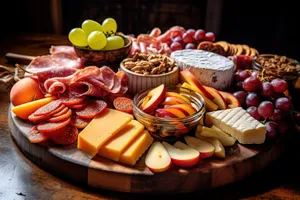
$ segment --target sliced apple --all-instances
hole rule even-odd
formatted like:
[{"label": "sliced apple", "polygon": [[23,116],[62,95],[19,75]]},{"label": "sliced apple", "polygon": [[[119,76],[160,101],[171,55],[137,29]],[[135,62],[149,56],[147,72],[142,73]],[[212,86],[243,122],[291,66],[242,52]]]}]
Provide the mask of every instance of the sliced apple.
[{"label": "sliced apple", "polygon": [[183,104],[187,104],[189,105],[189,103],[188,103],[183,99],[178,97],[172,96],[174,97],[166,97],[161,103],[161,105],[170,105]]},{"label": "sliced apple", "polygon": [[[218,109],[218,106],[211,100],[204,96],[199,93],[203,98],[205,102],[205,105],[208,111],[214,111]],[[197,92],[192,86],[185,82],[182,85],[182,87],[189,89],[193,91]]]},{"label": "sliced apple", "polygon": [[214,99],[214,95],[213,97],[203,86],[192,73],[188,70],[184,70],[180,72],[180,78],[182,83],[185,82],[186,82],[191,85],[198,91],[195,92],[197,92],[204,95],[205,96],[209,99],[212,100]]},{"label": "sliced apple", "polygon": [[186,100],[186,103],[190,104],[191,102],[191,100],[187,97],[178,93],[174,92],[166,92],[166,97],[175,97],[182,98],[185,102]]},{"label": "sliced apple", "polygon": [[141,103],[140,109],[146,113],[153,113],[153,112],[157,107],[164,99],[166,91],[164,84],[162,84],[157,87],[149,91],[147,95],[143,100],[142,105]]},{"label": "sliced apple", "polygon": [[226,101],[225,100],[218,90],[217,90],[214,88],[206,86],[203,86],[208,92],[214,96],[213,102],[218,105],[218,108],[222,110],[226,109],[227,107]]},{"label": "sliced apple", "polygon": [[192,106],[187,104],[177,104],[175,105],[169,106],[172,108],[177,108],[184,111],[188,113],[188,115],[192,115],[198,111]]},{"label": "sliced apple", "polygon": [[161,108],[156,110],[156,115],[157,117],[168,118],[183,118],[187,116],[181,111],[179,109],[173,108],[167,107],[169,108]]},{"label": "sliced apple", "polygon": [[208,158],[214,155],[215,148],[214,145],[206,141],[195,137],[189,136],[185,136],[184,138],[189,147],[190,147],[196,150],[200,153],[200,158]]},{"label": "sliced apple", "polygon": [[168,123],[170,123],[170,124],[174,125],[175,128],[180,131],[180,134],[188,133],[189,132],[189,128],[182,123],[183,122],[177,121],[172,121]]},{"label": "sliced apple", "polygon": [[222,91],[219,91],[221,95],[222,95],[225,100],[227,104],[227,107],[230,108],[240,107],[240,103],[236,97],[230,93]]},{"label": "sliced apple", "polygon": [[200,139],[204,140],[212,144],[215,148],[214,155],[217,157],[221,158],[225,158],[225,151],[224,147],[218,139],[209,137],[205,137],[201,136],[199,134],[195,136],[199,139]]},{"label": "sliced apple", "polygon": [[196,137],[198,135],[206,137],[210,137],[215,138],[219,140],[223,146],[231,146],[235,144],[236,141],[237,140],[226,133],[220,130],[218,130],[214,128],[210,128],[205,126],[199,125],[198,125],[196,133]]},{"label": "sliced apple", "polygon": [[145,161],[146,166],[152,171],[155,172],[162,172],[168,170],[171,166],[171,158],[165,148],[160,142],[156,141],[151,146],[146,156]]},{"label": "sliced apple", "polygon": [[171,156],[172,163],[178,166],[183,167],[190,167],[195,166],[198,162],[200,157],[200,153],[196,150],[183,143],[179,141],[177,141],[173,146],[166,142],[162,142],[163,145],[169,154],[170,158]]}]

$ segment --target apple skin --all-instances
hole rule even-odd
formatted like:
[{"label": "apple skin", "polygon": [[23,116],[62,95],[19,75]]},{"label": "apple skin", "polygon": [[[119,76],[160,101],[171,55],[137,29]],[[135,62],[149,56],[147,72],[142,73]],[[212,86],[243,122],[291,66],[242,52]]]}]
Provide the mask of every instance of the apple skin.
[{"label": "apple skin", "polygon": [[177,108],[181,110],[182,110],[186,111],[184,112],[188,114],[185,115],[192,115],[198,111],[192,106],[187,104],[179,104],[170,106],[172,108]]},{"label": "apple skin", "polygon": [[191,85],[194,86],[200,90],[205,96],[211,100],[215,99],[214,98],[214,96],[209,93],[197,79],[189,70],[184,70],[180,72],[180,78],[182,83],[185,82],[186,82]]},{"label": "apple skin", "polygon": [[187,133],[190,131],[188,127],[185,126],[182,122],[178,121],[174,121],[172,122],[168,122],[173,125],[174,125],[177,130],[178,128],[179,133],[180,131],[179,135]]},{"label": "apple skin", "polygon": [[165,100],[162,101],[161,105],[169,105],[184,104],[188,104],[186,101],[181,98],[173,96],[171,97],[166,97]]},{"label": "apple skin", "polygon": [[215,152],[215,147],[210,143],[206,141],[195,137],[189,136],[185,136],[184,138],[187,144],[192,148],[196,149],[200,154],[200,158],[203,159],[208,158],[213,156]]},{"label": "apple skin", "polygon": [[151,146],[146,156],[145,161],[146,166],[153,172],[160,173],[158,172],[163,172],[169,169],[171,166],[172,165],[171,158],[168,153],[164,146],[160,142],[156,141]]},{"label": "apple skin", "polygon": [[214,155],[217,157],[221,158],[225,158],[225,151],[224,147],[218,139],[214,138],[200,136],[199,134],[196,134],[196,137],[200,139],[204,140],[212,144],[215,148]]},{"label": "apple skin", "polygon": [[196,150],[183,143],[179,141],[177,141],[173,146],[165,142],[162,142],[163,146],[165,147],[171,158],[173,164],[178,166],[181,167],[191,167],[195,166],[198,162],[200,157],[200,153]]},{"label": "apple skin", "polygon": [[187,97],[175,92],[166,92],[166,97],[175,97],[182,98],[185,102],[186,100],[186,103],[190,104],[191,102],[191,100]]},{"label": "apple skin", "polygon": [[203,86],[208,92],[214,96],[213,102],[218,105],[218,108],[222,110],[226,109],[227,108],[227,104],[225,100],[218,90],[217,90],[214,88],[206,86]]},{"label": "apple skin", "polygon": [[154,111],[160,103],[164,100],[166,91],[164,84],[162,84],[157,87],[149,91],[147,95],[143,100],[142,105],[141,103],[140,109],[144,112],[149,114],[154,112]]},{"label": "apple skin", "polygon": [[178,109],[174,108],[167,107],[169,108],[161,108],[156,110],[156,116],[166,118],[185,118],[186,116],[185,114]]},{"label": "apple skin", "polygon": [[230,93],[222,91],[219,91],[221,95],[222,95],[225,100],[227,104],[227,107],[230,108],[240,107],[241,106],[240,103],[236,97]]}]

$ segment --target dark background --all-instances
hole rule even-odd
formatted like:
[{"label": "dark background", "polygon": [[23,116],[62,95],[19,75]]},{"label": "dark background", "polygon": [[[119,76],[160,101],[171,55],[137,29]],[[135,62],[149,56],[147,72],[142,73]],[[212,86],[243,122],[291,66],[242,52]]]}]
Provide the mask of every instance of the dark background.
[{"label": "dark background", "polygon": [[[28,32],[62,34],[67,35],[72,28],[80,26],[83,21],[88,18],[96,20],[100,22],[107,17],[111,17],[115,18],[118,24],[118,30],[127,34],[132,34],[147,33],[154,27],[159,27],[164,31],[174,25],[179,25],[186,28],[203,29],[207,31],[213,31],[216,35],[216,40],[225,40],[231,43],[241,44],[247,44],[258,49],[260,53],[274,53],[288,56],[300,60],[300,54],[298,53],[299,37],[299,25],[300,13],[295,1],[257,1],[259,0],[246,1],[208,0],[212,2],[208,7],[208,1],[204,0],[129,0],[125,1],[117,0],[39,0],[26,0],[15,1],[11,0],[6,2],[1,7],[0,17],[2,39],[5,39],[5,35],[10,35],[17,32],[19,33]],[[53,9],[56,9],[62,15],[58,17],[59,24],[57,29],[53,17]],[[57,3],[60,6],[52,6]],[[217,26],[211,26],[217,22]]]}]

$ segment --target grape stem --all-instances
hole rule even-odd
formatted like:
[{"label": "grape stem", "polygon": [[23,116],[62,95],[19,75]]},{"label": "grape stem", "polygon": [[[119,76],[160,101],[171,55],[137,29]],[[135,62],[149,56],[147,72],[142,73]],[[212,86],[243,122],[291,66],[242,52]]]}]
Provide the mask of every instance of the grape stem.
[{"label": "grape stem", "polygon": [[15,64],[15,66],[25,72],[31,74],[35,74],[32,72],[28,71],[22,67],[18,64]]}]

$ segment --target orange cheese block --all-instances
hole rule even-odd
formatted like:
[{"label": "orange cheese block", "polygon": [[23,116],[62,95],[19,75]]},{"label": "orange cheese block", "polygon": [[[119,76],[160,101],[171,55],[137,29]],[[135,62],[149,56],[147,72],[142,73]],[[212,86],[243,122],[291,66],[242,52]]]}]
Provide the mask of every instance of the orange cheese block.
[{"label": "orange cheese block", "polygon": [[150,146],[152,144],[153,140],[153,139],[147,130],[144,130],[139,137],[135,140],[133,144],[132,144],[120,155],[119,162],[133,166],[134,165],[135,165],[137,161]]},{"label": "orange cheese block", "polygon": [[120,155],[126,147],[132,143],[139,134],[143,131],[144,127],[141,123],[135,120],[130,121],[125,127],[112,138],[100,148],[98,154],[109,159],[116,161],[118,161]]},{"label": "orange cheese block", "polygon": [[122,129],[133,119],[132,115],[119,111],[112,109],[107,109],[104,113],[97,116],[82,130],[78,136],[78,142],[77,147],[91,157],[94,157],[102,146]]}]

